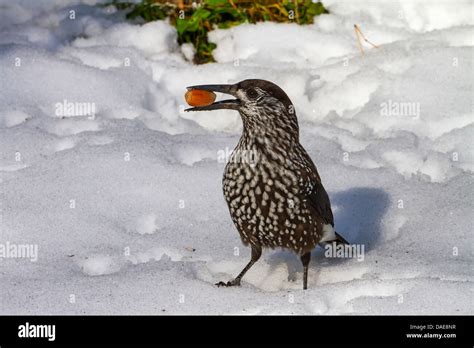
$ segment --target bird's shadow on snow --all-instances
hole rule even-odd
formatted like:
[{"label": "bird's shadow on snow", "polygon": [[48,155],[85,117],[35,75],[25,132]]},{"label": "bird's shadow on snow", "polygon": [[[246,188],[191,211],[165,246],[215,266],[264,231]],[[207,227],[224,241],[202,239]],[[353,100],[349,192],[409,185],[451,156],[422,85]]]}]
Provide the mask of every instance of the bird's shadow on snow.
[{"label": "bird's shadow on snow", "polygon": [[359,187],[336,193],[331,196],[332,206],[337,207],[334,216],[336,231],[344,237],[350,244],[363,244],[365,247],[365,251],[369,251],[378,244],[382,232],[381,227],[381,222],[390,203],[389,196],[384,190],[370,187]]},{"label": "bird's shadow on snow", "polygon": [[[384,190],[370,187],[358,187],[336,193],[331,195],[331,202],[334,209],[334,216],[336,231],[340,234],[351,244],[357,244],[364,245],[364,252],[367,252],[377,246],[382,232],[381,222],[390,202],[389,196]],[[302,265],[299,257],[295,257],[295,254],[289,251],[283,250],[271,254],[268,261],[272,268],[283,262],[287,265],[289,274],[287,279],[292,280],[296,280],[296,273],[302,271]],[[335,264],[347,262],[349,259],[344,258],[338,259],[329,259],[324,256],[324,250],[321,248],[315,248],[312,253],[312,262],[309,267],[318,264]]]}]

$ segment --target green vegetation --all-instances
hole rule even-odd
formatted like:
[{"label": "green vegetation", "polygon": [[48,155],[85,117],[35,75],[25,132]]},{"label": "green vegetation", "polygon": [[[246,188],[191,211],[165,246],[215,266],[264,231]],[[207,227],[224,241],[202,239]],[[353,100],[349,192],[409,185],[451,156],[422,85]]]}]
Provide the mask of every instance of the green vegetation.
[{"label": "green vegetation", "polygon": [[314,16],[328,12],[320,2],[314,3],[310,0],[295,0],[255,1],[209,0],[203,0],[193,7],[191,3],[182,0],[178,1],[143,0],[139,3],[121,2],[114,0],[111,4],[122,10],[127,10],[126,18],[131,20],[139,18],[146,22],[169,18],[171,24],[175,26],[177,30],[179,44],[192,43],[196,50],[193,62],[200,64],[214,61],[212,53],[216,45],[208,41],[207,33],[215,28],[227,28],[244,23],[255,23],[265,21],[303,24],[312,24]]}]

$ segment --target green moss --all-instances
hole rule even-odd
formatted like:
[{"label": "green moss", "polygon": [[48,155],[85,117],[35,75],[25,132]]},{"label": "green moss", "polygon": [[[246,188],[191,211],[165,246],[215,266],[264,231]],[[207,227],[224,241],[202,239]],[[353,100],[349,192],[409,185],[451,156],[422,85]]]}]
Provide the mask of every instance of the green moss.
[{"label": "green moss", "polygon": [[328,12],[321,2],[314,3],[310,0],[292,0],[260,1],[204,0],[195,8],[185,4],[180,7],[175,2],[155,0],[143,0],[139,3],[119,2],[115,0],[105,6],[113,5],[122,10],[126,10],[126,19],[141,19],[146,22],[169,18],[171,24],[175,26],[177,30],[179,44],[192,43],[196,50],[193,62],[200,64],[215,61],[211,53],[217,46],[208,41],[207,33],[216,27],[224,29],[244,23],[255,23],[265,21],[269,21],[286,23],[311,24],[315,16]]}]

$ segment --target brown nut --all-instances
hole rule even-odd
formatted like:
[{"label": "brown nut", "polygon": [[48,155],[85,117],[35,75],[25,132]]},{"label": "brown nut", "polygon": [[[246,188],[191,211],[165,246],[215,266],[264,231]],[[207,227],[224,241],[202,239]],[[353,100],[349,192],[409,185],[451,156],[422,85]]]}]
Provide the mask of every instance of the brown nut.
[{"label": "brown nut", "polygon": [[215,101],[216,97],[215,93],[214,93],[210,91],[194,89],[193,89],[186,91],[185,98],[187,103],[191,106],[207,106],[211,104]]}]

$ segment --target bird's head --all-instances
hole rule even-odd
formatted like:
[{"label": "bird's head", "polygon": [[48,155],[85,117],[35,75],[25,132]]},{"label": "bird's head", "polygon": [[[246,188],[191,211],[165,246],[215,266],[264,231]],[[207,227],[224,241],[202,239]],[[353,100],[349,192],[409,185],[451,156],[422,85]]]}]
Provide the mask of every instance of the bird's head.
[{"label": "bird's head", "polygon": [[245,129],[260,131],[278,130],[291,133],[298,136],[298,125],[296,115],[291,101],[287,95],[280,87],[273,83],[265,80],[255,79],[248,79],[235,84],[222,84],[191,86],[187,89],[197,89],[228,94],[236,98],[218,101],[206,106],[192,107],[184,111],[206,111],[223,109],[227,109],[239,111],[243,121]]}]

